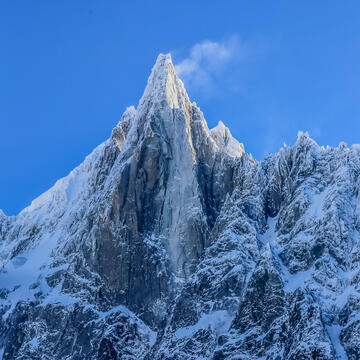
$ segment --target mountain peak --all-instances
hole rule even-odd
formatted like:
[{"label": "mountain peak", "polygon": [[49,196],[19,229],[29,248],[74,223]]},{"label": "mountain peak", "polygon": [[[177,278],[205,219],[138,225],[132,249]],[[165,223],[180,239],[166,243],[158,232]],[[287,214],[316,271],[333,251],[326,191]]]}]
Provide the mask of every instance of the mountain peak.
[{"label": "mountain peak", "polygon": [[171,108],[181,108],[186,102],[190,103],[190,101],[183,84],[176,74],[175,71],[170,54],[159,54],[150,76],[148,79],[147,85],[138,107],[140,107],[147,103],[158,103],[165,100]]},{"label": "mountain peak", "polygon": [[304,131],[298,131],[297,142],[296,140],[295,146],[296,148],[300,147],[304,147],[306,145],[312,147],[318,147],[318,145],[315,140],[312,139],[307,131],[303,132]]},{"label": "mountain peak", "polygon": [[238,142],[231,134],[230,130],[226,127],[222,121],[219,121],[218,125],[210,130],[211,135],[214,140],[219,148],[226,152],[229,156],[234,157],[241,157],[245,152],[243,144]]},{"label": "mountain peak", "polygon": [[307,134],[300,133],[296,145],[257,163],[244,153],[243,145],[236,141],[222,121],[210,131],[201,110],[189,101],[184,86],[176,74],[169,55],[160,54],[152,71],[139,106],[127,108],[111,137],[93,151],[80,166],[35,200],[17,216],[6,217],[0,209],[0,359],[85,359],[94,360],[117,359],[229,359],[240,355],[245,359],[273,358],[280,354],[282,359],[360,359],[360,282],[359,193],[360,145],[321,150]]},{"label": "mountain peak", "polygon": [[172,65],[172,58],[170,53],[164,54],[160,53],[157,58],[155,65],[156,66],[162,66],[160,65],[165,64],[167,65],[171,63]]}]

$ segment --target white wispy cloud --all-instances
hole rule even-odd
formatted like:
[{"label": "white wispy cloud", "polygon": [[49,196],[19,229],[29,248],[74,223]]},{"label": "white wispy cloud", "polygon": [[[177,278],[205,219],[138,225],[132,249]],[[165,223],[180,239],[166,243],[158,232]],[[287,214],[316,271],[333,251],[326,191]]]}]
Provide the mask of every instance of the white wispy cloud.
[{"label": "white wispy cloud", "polygon": [[220,42],[215,41],[205,40],[192,46],[189,52],[188,56],[175,65],[176,72],[183,80],[188,87],[209,92],[214,85],[218,76],[223,74],[229,70],[229,67],[234,63],[246,59],[248,55],[248,47],[246,43],[242,41],[238,35],[234,35]]}]

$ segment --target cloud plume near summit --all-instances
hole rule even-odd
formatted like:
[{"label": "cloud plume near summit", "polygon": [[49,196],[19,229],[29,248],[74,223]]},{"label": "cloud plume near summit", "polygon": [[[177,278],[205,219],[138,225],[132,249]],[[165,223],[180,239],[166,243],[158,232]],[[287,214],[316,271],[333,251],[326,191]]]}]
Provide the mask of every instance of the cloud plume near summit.
[{"label": "cloud plume near summit", "polygon": [[193,45],[189,51],[188,56],[183,59],[174,65],[177,73],[183,80],[188,87],[197,90],[203,91],[209,93],[214,85],[218,76],[223,75],[228,71],[232,63],[244,60],[248,57],[248,45],[237,35],[233,35],[221,41],[217,41],[205,40]]}]

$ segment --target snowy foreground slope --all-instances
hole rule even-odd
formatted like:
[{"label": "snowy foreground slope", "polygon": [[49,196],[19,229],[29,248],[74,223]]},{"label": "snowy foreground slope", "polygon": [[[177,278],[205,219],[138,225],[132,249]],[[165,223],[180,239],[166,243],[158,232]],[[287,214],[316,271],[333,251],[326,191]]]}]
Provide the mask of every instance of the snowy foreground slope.
[{"label": "snowy foreground slope", "polygon": [[360,359],[360,146],[319,147],[309,136],[300,132],[295,146],[284,148],[260,162],[255,162],[222,123],[210,130],[199,108],[190,101],[182,83],[176,75],[169,55],[160,55],[153,69],[143,96],[136,108],[128,108],[109,139],[95,149],[84,162],[15,217],[7,217],[0,210],[0,359],[152,359],[275,359]]}]

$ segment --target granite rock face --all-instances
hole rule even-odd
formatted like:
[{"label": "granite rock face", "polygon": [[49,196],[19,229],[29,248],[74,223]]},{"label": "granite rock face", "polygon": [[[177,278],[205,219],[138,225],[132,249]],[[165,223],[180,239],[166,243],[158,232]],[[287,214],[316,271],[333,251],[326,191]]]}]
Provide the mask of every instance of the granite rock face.
[{"label": "granite rock face", "polygon": [[292,359],[360,359],[360,146],[340,144],[338,148],[320,147],[306,134],[299,133],[295,146],[285,148],[257,163],[232,136],[223,123],[210,130],[199,108],[190,101],[181,80],[176,76],[170,55],[159,55],[137,108],[129,107],[107,141],[99,146],[74,170],[15,217],[8,217],[0,211],[0,354],[3,359],[170,359]]}]

